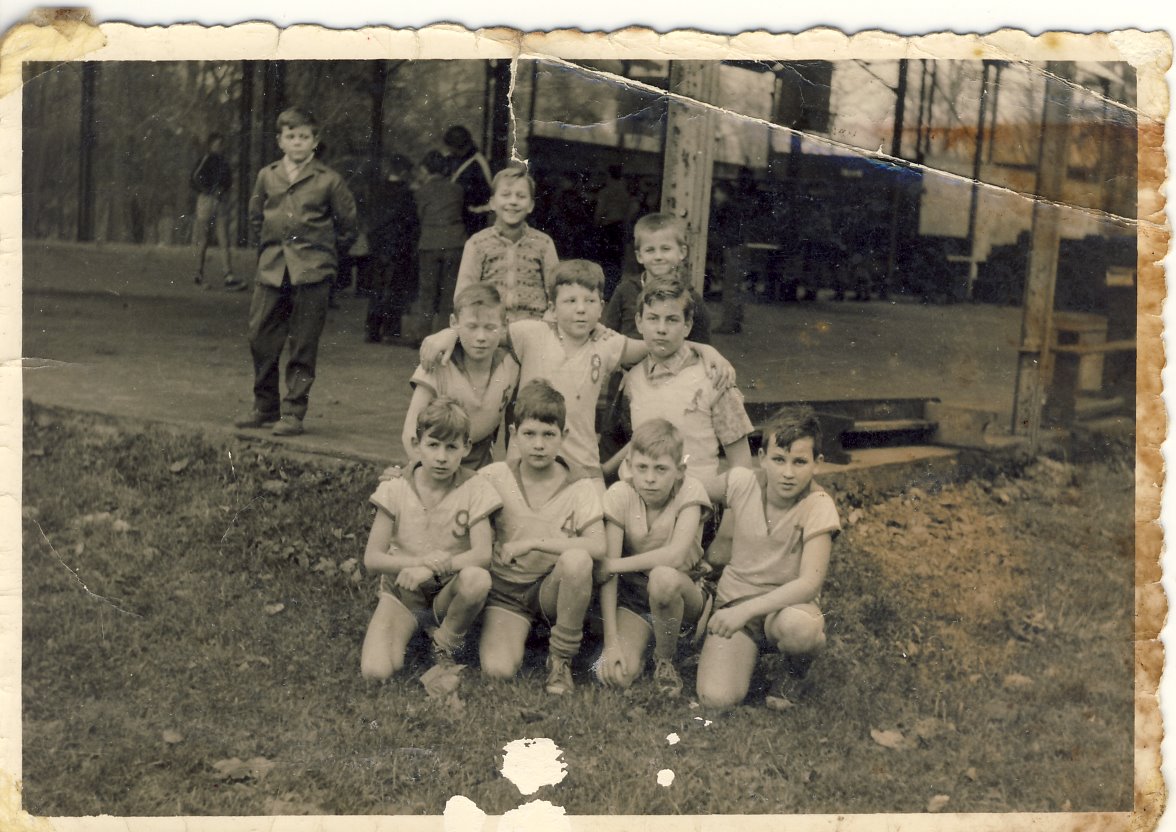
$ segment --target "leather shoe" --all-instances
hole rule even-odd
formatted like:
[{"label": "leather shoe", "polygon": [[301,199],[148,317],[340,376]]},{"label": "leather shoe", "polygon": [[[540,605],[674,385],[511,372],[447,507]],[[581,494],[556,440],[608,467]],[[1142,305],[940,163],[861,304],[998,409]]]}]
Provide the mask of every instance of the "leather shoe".
[{"label": "leather shoe", "polygon": [[280,436],[294,436],[301,435],[304,431],[302,420],[298,417],[291,415],[283,415],[280,419],[274,426],[272,430],[273,435]]},{"label": "leather shoe", "polygon": [[239,428],[257,428],[266,426],[277,422],[279,418],[279,414],[266,414],[254,409],[248,413],[235,419],[233,424]]}]

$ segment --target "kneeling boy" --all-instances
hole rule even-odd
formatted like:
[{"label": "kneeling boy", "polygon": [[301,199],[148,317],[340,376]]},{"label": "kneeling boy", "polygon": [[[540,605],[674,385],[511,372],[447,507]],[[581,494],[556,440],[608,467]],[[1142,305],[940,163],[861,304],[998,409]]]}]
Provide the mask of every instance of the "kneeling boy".
[{"label": "kneeling boy", "polygon": [[460,467],[460,461],[469,451],[470,418],[451,398],[436,398],[418,415],[414,447],[418,460],[401,477],[382,482],[370,499],[377,509],[364,556],[365,569],[381,575],[379,601],[364,639],[360,667],[365,678],[386,679],[403,667],[407,645],[418,627],[436,628],[432,635],[432,654],[437,665],[452,669],[455,654],[484,605],[490,585],[489,565],[494,538],[489,516],[502,505],[494,486],[478,475]]},{"label": "kneeling boy", "polygon": [[566,410],[563,396],[544,380],[536,379],[523,387],[516,398],[510,436],[519,458],[489,465],[480,472],[497,490],[503,505],[495,520],[497,544],[491,564],[491,586],[479,650],[483,674],[506,679],[515,675],[522,663],[526,638],[535,619],[542,616],[551,626],[546,691],[561,695],[574,689],[569,663],[581,647],[584,619],[592,595],[594,562],[605,557],[605,541],[600,500],[593,480],[558,456],[566,433]]},{"label": "kneeling boy", "polygon": [[734,521],[731,559],[718,583],[716,609],[709,622],[698,671],[697,688],[701,703],[714,707],[731,707],[745,698],[760,649],[774,647],[786,655],[786,673],[767,700],[770,707],[787,708],[790,689],[806,674],[812,658],[825,644],[824,619],[817,603],[829,563],[833,540],[840,530],[840,520],[833,498],[812,480],[820,455],[821,428],[811,408],[783,410],[765,431],[765,446],[760,452],[761,471],[732,467],[709,496],[724,502]]},{"label": "kneeling boy", "polygon": [[651,634],[654,641],[654,681],[665,696],[678,697],[682,684],[674,664],[681,628],[697,622],[709,599],[695,579],[701,560],[702,513],[711,507],[702,483],[686,473],[682,437],[674,425],[663,419],[652,419],[635,429],[628,451],[630,477],[611,485],[604,500],[608,557],[599,567],[600,574],[613,577],[600,589],[605,644],[598,672],[605,683],[628,687],[643,670]]}]

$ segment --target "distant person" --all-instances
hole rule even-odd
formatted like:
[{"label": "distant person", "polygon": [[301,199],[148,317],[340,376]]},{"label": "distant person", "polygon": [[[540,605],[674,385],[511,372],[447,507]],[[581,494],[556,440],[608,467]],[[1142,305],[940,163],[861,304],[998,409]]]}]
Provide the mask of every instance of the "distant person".
[{"label": "distant person", "polygon": [[534,207],[535,184],[523,165],[510,165],[494,177],[490,207],[494,214],[494,224],[470,237],[463,248],[456,286],[457,293],[475,283],[486,282],[496,287],[505,305],[508,321],[542,318],[548,308],[551,285],[559,262],[554,242],[548,235],[531,227],[526,221]]},{"label": "distant person", "polygon": [[210,242],[210,232],[215,232],[222,248],[224,271],[223,275],[224,289],[231,291],[239,291],[247,288],[247,284],[232,273],[232,241],[229,234],[229,207],[228,196],[232,183],[232,171],[229,162],[222,153],[224,141],[222,133],[209,133],[206,151],[193,169],[190,180],[197,193],[195,212],[194,239],[198,249],[197,266],[194,281],[197,285],[204,285],[204,271],[206,255]]},{"label": "distant person", "polygon": [[370,196],[369,215],[370,300],[365,326],[365,341],[376,344],[385,338],[400,339],[403,316],[415,294],[417,283],[416,250],[420,234],[420,224],[415,200],[409,184],[414,167],[411,160],[399,153],[388,156],[383,167],[385,176],[373,186]]},{"label": "distant person", "polygon": [[[251,198],[249,213],[253,233],[259,242],[259,260],[249,319],[250,344],[254,366],[253,409],[235,422],[237,427],[254,428],[274,423],[273,434],[280,436],[301,435],[311,387],[314,382],[319,341],[326,319],[330,286],[335,277],[340,252],[349,249],[358,236],[356,204],[341,176],[314,158],[320,128],[312,115],[298,107],[284,110],[277,119],[278,143],[285,156],[260,170]],[[279,397],[279,363],[287,345],[286,396]]]},{"label": "distant person", "polygon": [[605,297],[611,296],[622,274],[625,251],[625,238],[626,226],[633,200],[622,174],[621,165],[611,165],[608,169],[608,178],[597,194],[593,218],[597,231],[597,260],[606,274]]},{"label": "distant person", "polygon": [[485,227],[489,200],[492,192],[490,166],[484,155],[476,147],[468,129],[460,125],[454,125],[447,129],[443,136],[443,142],[451,164],[449,172],[450,181],[460,186],[463,193],[463,219],[467,235],[472,235]]},{"label": "distant person", "polygon": [[415,342],[447,323],[452,304],[463,247],[466,241],[466,228],[462,221],[462,189],[446,176],[448,165],[444,155],[434,150],[426,154],[420,165],[420,179],[415,196],[420,225],[420,235],[418,243],[418,260],[419,264],[417,293],[408,340]]},{"label": "distant person", "polygon": [[699,701],[706,707],[729,708],[744,701],[760,651],[776,649],[785,655],[784,673],[775,682],[765,702],[769,708],[780,710],[793,706],[814,656],[824,647],[826,640],[823,614],[817,604],[826,577],[834,538],[840,533],[840,520],[834,499],[812,480],[820,460],[821,429],[813,410],[804,406],[779,413],[764,431],[765,447],[759,452],[760,470],[734,467],[707,488],[712,500],[724,504],[734,530],[730,561],[718,582],[715,613],[710,617],[698,667],[697,690]]}]

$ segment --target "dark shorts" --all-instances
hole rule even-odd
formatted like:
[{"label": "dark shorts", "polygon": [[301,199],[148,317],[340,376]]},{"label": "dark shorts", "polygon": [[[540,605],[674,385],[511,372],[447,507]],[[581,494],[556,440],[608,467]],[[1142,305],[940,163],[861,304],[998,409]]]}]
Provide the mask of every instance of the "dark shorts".
[{"label": "dark shorts", "polygon": [[[654,624],[649,601],[648,578],[647,573],[635,572],[618,574],[617,608],[626,610],[640,617],[653,629]],[[705,569],[705,564],[701,563],[687,574],[703,594],[705,610],[707,597],[714,597],[714,585]],[[681,635],[689,635],[695,630],[695,622],[682,621]]]},{"label": "dark shorts", "polygon": [[504,609],[530,621],[542,620],[550,624],[540,606],[540,592],[549,575],[533,583],[517,583],[506,580],[492,572],[491,577],[492,583],[486,607]]},{"label": "dark shorts", "polygon": [[428,628],[439,626],[441,617],[435,607],[436,600],[444,586],[451,580],[452,576],[440,582],[435,577],[423,583],[415,590],[407,590],[395,585],[395,577],[388,575],[381,576],[379,590],[381,594],[388,595],[396,599],[417,618],[418,623],[421,627]]}]

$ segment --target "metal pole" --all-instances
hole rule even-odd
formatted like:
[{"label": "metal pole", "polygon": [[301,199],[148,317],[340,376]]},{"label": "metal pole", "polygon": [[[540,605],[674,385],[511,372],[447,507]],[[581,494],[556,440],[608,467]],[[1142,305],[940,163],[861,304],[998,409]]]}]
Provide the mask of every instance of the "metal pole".
[{"label": "metal pole", "polygon": [[1037,451],[1047,377],[1045,375],[1051,348],[1053,307],[1060,235],[1061,203],[1068,165],[1069,119],[1072,91],[1068,82],[1069,64],[1065,62],[1049,62],[1046,66],[1047,73],[1036,189],[1038,195],[1033,208],[1032,237],[1024,299],[1020,354],[1018,364],[1012,430],[1014,434],[1028,436],[1032,454]]},{"label": "metal pole", "polygon": [[[682,217],[687,225],[687,238],[689,249],[690,281],[697,292],[702,293],[706,256],[706,233],[708,228],[715,144],[713,115],[710,109],[671,99],[668,115],[663,162],[663,181],[660,210]],[[719,61],[671,61],[670,91],[689,100],[713,103],[717,95]]]},{"label": "metal pole", "polygon": [[969,255],[969,269],[965,291],[965,298],[971,299],[976,275],[976,230],[979,196],[979,190],[984,142],[984,132],[986,113],[989,61],[985,60],[983,64],[974,156],[967,233],[966,237]]}]

